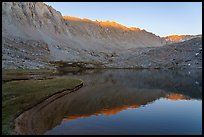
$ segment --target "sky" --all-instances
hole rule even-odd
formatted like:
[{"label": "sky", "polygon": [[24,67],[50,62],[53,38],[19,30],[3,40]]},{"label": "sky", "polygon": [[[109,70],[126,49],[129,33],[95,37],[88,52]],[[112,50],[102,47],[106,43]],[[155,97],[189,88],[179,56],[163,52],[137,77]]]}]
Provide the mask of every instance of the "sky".
[{"label": "sky", "polygon": [[94,21],[96,20],[101,21],[106,21],[106,20],[118,22],[118,23],[128,27],[137,27],[141,29],[145,29],[146,31],[151,32],[162,37],[175,34],[180,35],[184,34],[193,35],[202,34],[202,2],[45,2],[46,4],[51,6],[58,11],[60,11],[63,16],[73,16],[81,18],[86,18],[90,19]]}]

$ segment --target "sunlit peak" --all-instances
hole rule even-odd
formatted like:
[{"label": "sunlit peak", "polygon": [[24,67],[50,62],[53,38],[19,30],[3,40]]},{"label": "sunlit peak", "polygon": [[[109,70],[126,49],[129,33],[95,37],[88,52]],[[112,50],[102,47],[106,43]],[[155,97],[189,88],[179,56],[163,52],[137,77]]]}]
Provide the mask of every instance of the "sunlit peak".
[{"label": "sunlit peak", "polygon": [[102,21],[97,21],[99,20],[93,21],[92,20],[85,18],[81,18],[70,16],[63,16],[64,19],[76,21],[89,21],[93,23],[97,24],[104,27],[108,27],[119,28],[123,30],[134,31],[141,31],[139,28],[135,27],[131,27],[129,28],[114,21],[108,21],[110,20]]},{"label": "sunlit peak", "polygon": [[182,40],[187,36],[185,35],[170,35],[172,36],[167,36],[164,38],[172,41],[178,41]]}]

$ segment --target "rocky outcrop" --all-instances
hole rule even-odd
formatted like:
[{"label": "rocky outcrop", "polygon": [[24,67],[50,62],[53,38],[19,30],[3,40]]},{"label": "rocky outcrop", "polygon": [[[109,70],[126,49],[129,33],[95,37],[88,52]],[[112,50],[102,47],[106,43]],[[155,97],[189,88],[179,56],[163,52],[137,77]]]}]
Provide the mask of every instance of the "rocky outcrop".
[{"label": "rocky outcrop", "polygon": [[168,43],[174,43],[181,42],[195,38],[200,37],[202,37],[202,35],[171,35],[169,36],[163,37],[166,41]]},{"label": "rocky outcrop", "polygon": [[141,66],[141,68],[156,68],[160,69],[161,68],[166,69],[164,68],[175,69],[184,69],[197,68],[202,69],[202,38],[193,38],[195,39],[188,40],[183,42],[177,43],[168,44],[164,46],[160,47],[145,49],[135,56],[136,57],[132,56],[131,58],[128,58],[129,62],[133,62],[134,61],[138,63],[138,66]]}]

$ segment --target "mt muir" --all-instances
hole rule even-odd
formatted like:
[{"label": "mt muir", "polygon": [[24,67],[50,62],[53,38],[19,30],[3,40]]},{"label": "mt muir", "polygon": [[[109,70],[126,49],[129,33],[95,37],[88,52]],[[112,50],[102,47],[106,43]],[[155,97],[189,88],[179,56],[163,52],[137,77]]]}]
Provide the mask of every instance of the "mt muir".
[{"label": "mt muir", "polygon": [[2,68],[9,69],[13,69],[22,68],[27,69],[50,68],[54,67],[53,63],[62,62],[66,65],[78,65],[85,68],[202,68],[202,35],[176,35],[164,37],[160,37],[145,30],[142,30],[138,28],[129,28],[115,22],[109,21],[102,22],[100,21],[94,21],[87,19],[81,19],[76,17],[66,16],[62,16],[61,13],[52,8],[52,7],[40,2],[3,2],[2,9]]}]

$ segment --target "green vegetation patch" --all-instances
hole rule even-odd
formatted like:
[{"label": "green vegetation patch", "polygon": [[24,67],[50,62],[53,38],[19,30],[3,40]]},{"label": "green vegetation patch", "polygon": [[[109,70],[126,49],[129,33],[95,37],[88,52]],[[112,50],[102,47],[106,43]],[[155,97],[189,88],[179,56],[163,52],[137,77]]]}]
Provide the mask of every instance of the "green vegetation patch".
[{"label": "green vegetation patch", "polygon": [[14,120],[18,113],[23,112],[26,108],[27,108],[36,104],[40,101],[55,93],[69,89],[72,89],[77,86],[83,83],[82,82],[81,80],[74,79],[58,78],[53,78],[55,79],[39,80],[29,80],[13,81],[3,84],[2,91],[2,134],[12,134],[12,130],[14,129]]},{"label": "green vegetation patch", "polygon": [[2,72],[2,78],[3,82],[5,82],[15,80],[26,80],[31,79],[29,78],[33,75],[47,75],[45,76],[56,74],[57,72],[56,70],[46,69],[3,69]]},{"label": "green vegetation patch", "polygon": [[53,61],[49,63],[54,64],[57,69],[59,74],[60,73],[72,72],[71,73],[81,72],[85,70],[92,69],[100,69],[104,68],[103,64],[102,64],[98,62],[90,61],[92,62],[73,62],[57,61]]},{"label": "green vegetation patch", "polygon": [[65,67],[76,67],[82,69],[88,69],[93,68],[91,69],[96,68],[103,68],[103,64],[100,64],[102,63],[92,61],[88,62],[72,62],[58,61],[54,61],[49,63],[56,65],[54,66],[62,68]]}]

